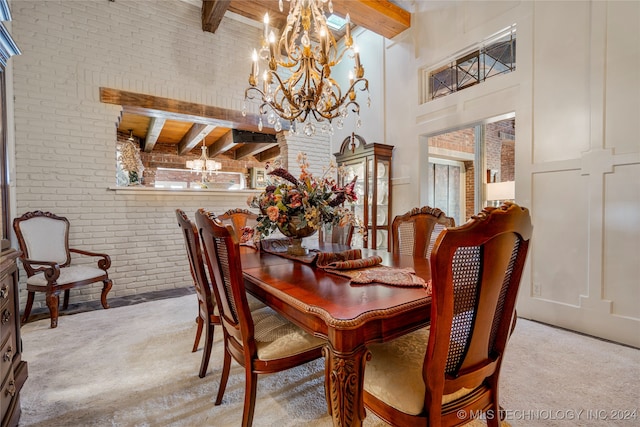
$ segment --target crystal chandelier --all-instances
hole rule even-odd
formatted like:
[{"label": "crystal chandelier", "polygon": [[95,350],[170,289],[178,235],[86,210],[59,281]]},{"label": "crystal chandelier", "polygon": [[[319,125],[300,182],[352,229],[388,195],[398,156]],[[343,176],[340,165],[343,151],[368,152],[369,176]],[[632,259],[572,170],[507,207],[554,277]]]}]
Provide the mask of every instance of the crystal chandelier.
[{"label": "crystal chandelier", "polygon": [[202,179],[204,182],[205,174],[211,175],[211,174],[220,170],[222,166],[220,162],[208,158],[207,153],[207,149],[205,141],[205,137],[202,140],[202,148],[201,146],[202,153],[199,159],[191,160],[186,160],[186,167],[193,172],[200,173],[202,174]]},{"label": "crystal chandelier", "polygon": [[[253,51],[253,62],[249,80],[250,87],[245,90],[245,99],[258,100],[260,117],[258,125],[260,131],[263,126],[262,115],[267,114],[267,121],[277,131],[282,130],[282,120],[291,122],[291,131],[309,136],[316,134],[316,125],[306,119],[312,116],[320,123],[321,132],[332,134],[334,118],[337,129],[341,129],[350,109],[358,116],[356,124],[359,128],[361,123],[359,115],[360,107],[356,99],[356,90],[368,92],[368,82],[364,77],[364,69],[361,64],[358,48],[354,45],[350,30],[350,18],[346,15],[346,31],[343,48],[339,49],[335,39],[328,28],[324,10],[325,3],[329,12],[333,12],[332,0],[290,0],[290,8],[286,24],[278,41],[269,24],[269,16],[265,14],[261,49]],[[344,93],[331,75],[331,68],[340,63],[346,52],[351,52],[355,67],[349,74],[349,89]],[[279,7],[283,11],[283,1],[279,0]],[[247,113],[244,105],[243,114]]]}]

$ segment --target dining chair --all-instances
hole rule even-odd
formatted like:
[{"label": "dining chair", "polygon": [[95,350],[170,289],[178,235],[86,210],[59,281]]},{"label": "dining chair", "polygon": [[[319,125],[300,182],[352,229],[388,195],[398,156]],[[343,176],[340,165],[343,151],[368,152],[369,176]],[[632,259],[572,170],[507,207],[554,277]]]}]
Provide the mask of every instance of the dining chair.
[{"label": "dining chair", "polygon": [[462,226],[444,230],[438,239],[431,255],[432,292],[431,319],[430,326],[388,342],[369,345],[370,359],[365,368],[364,383],[364,402],[366,407],[391,424],[398,426],[453,426],[465,424],[483,411],[489,426],[498,426],[500,415],[498,383],[501,365],[510,333],[518,291],[532,232],[531,218],[528,209],[507,202],[498,208],[488,207]]},{"label": "dining chair", "polygon": [[236,231],[236,234],[245,227],[254,227],[257,223],[258,216],[257,214],[246,209],[240,208],[236,208],[234,209],[230,209],[218,216],[218,219],[224,223],[229,223],[233,225],[234,231]]},{"label": "dining chair", "polygon": [[[58,216],[50,212],[32,211],[14,219],[13,224],[21,252],[20,257],[27,275],[26,286],[28,294],[21,323],[26,323],[30,315],[36,292],[45,292],[46,302],[50,312],[51,328],[56,328],[58,324],[59,308],[59,293],[64,291],[63,311],[68,308],[70,289],[88,285],[102,281],[101,303],[104,309],[108,309],[107,295],[113,285],[108,273],[111,264],[110,255],[69,247],[69,233],[70,223],[66,217]],[[96,262],[95,266],[89,263],[74,263],[86,257],[93,257]],[[78,256],[72,260],[72,254]]]},{"label": "dining chair", "polygon": [[219,302],[220,318],[223,327],[225,348],[223,370],[215,405],[219,405],[222,401],[228,379],[232,356],[245,370],[245,394],[242,423],[243,427],[252,425],[256,397],[257,375],[278,372],[298,366],[321,357],[321,350],[326,341],[313,336],[287,320],[267,306],[250,312],[245,290],[240,257],[240,245],[234,230],[230,225],[225,225],[213,214],[200,208],[196,213],[196,221],[204,247],[204,253],[210,276],[214,285],[214,293]]},{"label": "dining chair", "polygon": [[257,247],[255,243],[254,236],[256,231],[255,228],[257,224],[258,215],[246,209],[240,208],[233,209],[230,209],[217,217],[225,224],[231,224],[242,245]]},{"label": "dining chair", "polygon": [[199,371],[199,378],[205,378],[211,353],[214,335],[214,325],[221,325],[219,316],[215,312],[216,302],[207,275],[199,235],[196,226],[188,217],[184,211],[180,209],[176,209],[176,217],[184,238],[187,255],[197,297],[198,305],[197,329],[192,352],[197,351],[201,336],[204,328],[205,340],[201,363]]},{"label": "dining chair", "polygon": [[354,226],[351,224],[347,224],[343,226],[336,225],[332,225],[328,226],[325,224],[319,228],[318,236],[319,238],[319,242],[335,243],[343,245],[351,246],[352,239],[354,231]]},{"label": "dining chair", "polygon": [[396,254],[407,255],[418,255],[429,258],[434,244],[439,234],[447,227],[451,227],[455,226],[455,220],[451,217],[447,217],[443,211],[437,208],[433,208],[428,206],[424,206],[419,208],[414,208],[402,215],[396,216],[393,221],[391,229],[392,239],[392,252]]}]

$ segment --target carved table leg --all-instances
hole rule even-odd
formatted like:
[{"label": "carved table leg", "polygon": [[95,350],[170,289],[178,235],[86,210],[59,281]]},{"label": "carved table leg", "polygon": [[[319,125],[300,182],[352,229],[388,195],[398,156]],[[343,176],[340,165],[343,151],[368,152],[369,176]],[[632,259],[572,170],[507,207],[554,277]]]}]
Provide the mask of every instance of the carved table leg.
[{"label": "carved table leg", "polygon": [[332,415],[334,427],[344,427],[361,426],[365,415],[362,394],[365,362],[371,359],[371,354],[364,345],[349,353],[337,352],[330,343],[322,349],[325,360],[325,392],[330,414]]}]

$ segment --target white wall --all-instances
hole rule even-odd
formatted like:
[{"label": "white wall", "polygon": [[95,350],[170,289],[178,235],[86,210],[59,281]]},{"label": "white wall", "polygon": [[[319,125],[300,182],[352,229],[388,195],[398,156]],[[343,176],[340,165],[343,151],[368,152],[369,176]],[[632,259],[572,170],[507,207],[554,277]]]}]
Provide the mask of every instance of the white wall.
[{"label": "white wall", "polygon": [[[182,208],[191,216],[200,206],[220,213],[230,208],[245,207],[247,195],[205,196],[124,193],[107,190],[115,185],[116,124],[120,115],[120,106],[99,103],[99,87],[107,87],[237,110],[241,110],[250,66],[250,51],[259,41],[260,29],[236,19],[224,19],[215,34],[201,31],[200,7],[178,0],[57,1],[15,0],[10,4],[13,17],[12,35],[24,54],[11,59],[14,74],[15,114],[14,205],[17,215],[37,208],[70,218],[72,245],[110,254],[112,259],[110,274],[115,284],[109,296],[120,296],[192,285],[182,239],[175,218],[175,208]],[[301,140],[287,150],[294,162],[298,151],[310,149],[309,156],[313,163],[327,162],[330,150],[329,143],[321,138],[311,141]],[[75,292],[71,302],[98,300],[101,287],[97,284]],[[43,305],[39,294],[35,305]],[[21,286],[27,275],[21,273]]]},{"label": "white wall", "polygon": [[[332,153],[339,152],[341,143],[354,132],[364,138],[367,143],[375,142],[384,143],[385,120],[382,120],[385,106],[384,63],[385,63],[384,38],[377,34],[358,28],[352,34],[354,45],[359,46],[361,62],[365,72],[364,76],[368,81],[369,92],[358,90],[362,87],[361,83],[356,86],[357,101],[360,107],[361,126],[357,127],[357,115],[349,110],[349,115],[344,121],[343,129],[336,129],[332,139]],[[354,61],[351,53],[347,53],[341,62],[332,72],[333,77],[345,92],[349,86],[349,71],[354,69]]]},{"label": "white wall", "polygon": [[[425,136],[511,112],[516,113],[516,202],[530,208],[534,224],[534,235],[518,308],[519,315],[640,347],[640,262],[640,124],[640,3],[587,1],[553,2],[491,2],[473,1],[440,3],[439,8],[419,11],[412,16],[412,27],[386,50],[386,142],[395,145],[394,176],[408,175],[402,186],[394,185],[394,215],[419,204],[426,199],[418,199],[424,179],[420,174],[428,158]],[[416,93],[418,68],[431,67],[513,23],[517,23],[517,70],[455,94],[419,105]]]}]

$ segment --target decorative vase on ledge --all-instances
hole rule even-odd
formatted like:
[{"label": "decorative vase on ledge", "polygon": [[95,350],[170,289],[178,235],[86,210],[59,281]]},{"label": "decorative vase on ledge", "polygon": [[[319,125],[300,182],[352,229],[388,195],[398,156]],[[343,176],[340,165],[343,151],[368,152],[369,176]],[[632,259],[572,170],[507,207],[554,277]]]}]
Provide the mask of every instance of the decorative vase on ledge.
[{"label": "decorative vase on ledge", "polygon": [[313,235],[317,230],[307,226],[303,228],[299,229],[296,228],[295,221],[280,225],[278,227],[281,233],[286,236],[292,238],[292,244],[288,246],[287,251],[288,255],[300,256],[304,256],[308,254],[309,250],[302,246],[302,239]]}]

